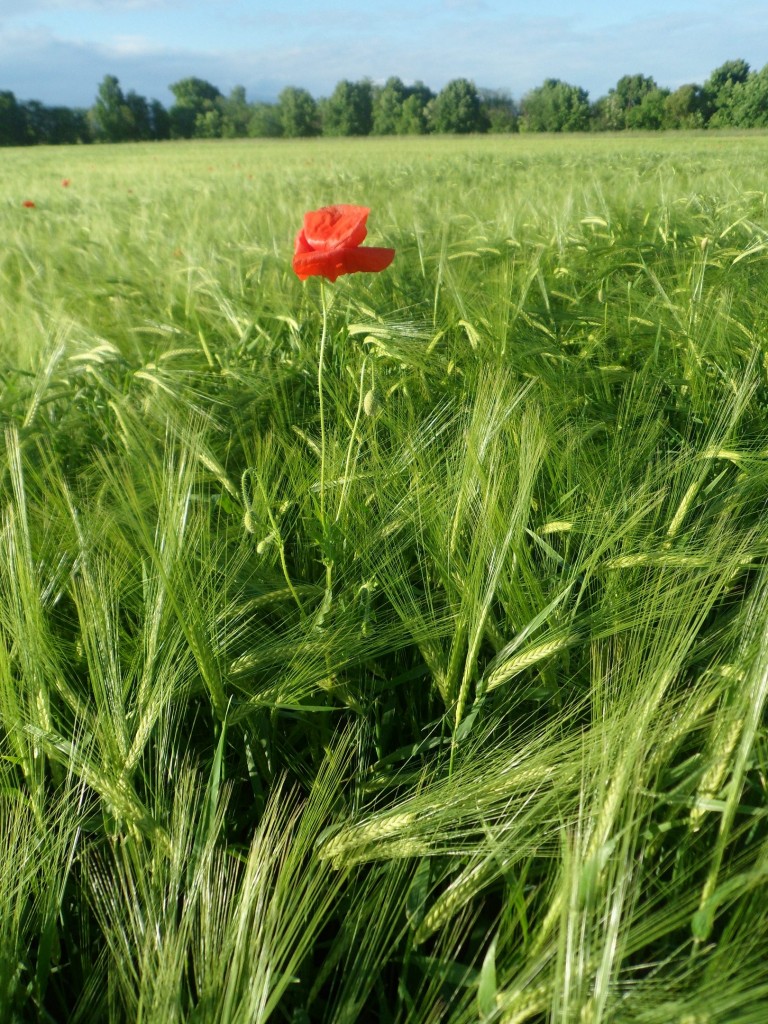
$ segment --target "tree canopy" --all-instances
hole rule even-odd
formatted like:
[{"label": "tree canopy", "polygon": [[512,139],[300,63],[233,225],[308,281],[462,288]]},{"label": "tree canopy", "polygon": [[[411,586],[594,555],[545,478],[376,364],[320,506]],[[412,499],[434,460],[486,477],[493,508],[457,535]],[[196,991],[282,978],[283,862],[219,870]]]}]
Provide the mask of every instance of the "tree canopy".
[{"label": "tree canopy", "polygon": [[528,131],[560,132],[585,130],[589,127],[590,113],[588,95],[584,89],[556,79],[548,79],[539,87],[524,95],[521,105],[522,127]]},{"label": "tree canopy", "polygon": [[478,91],[472,82],[463,77],[449,82],[435,98],[431,114],[432,127],[436,132],[467,134],[467,133],[483,131],[487,126]]},{"label": "tree canopy", "polygon": [[371,131],[373,122],[373,89],[370,80],[355,82],[342,80],[337,85],[333,93],[322,105],[323,133],[327,135],[348,136],[368,135]]},{"label": "tree canopy", "polygon": [[768,127],[768,65],[756,72],[744,59],[731,59],[714,69],[703,84],[688,83],[670,92],[651,77],[640,73],[624,74],[606,94],[591,102],[586,89],[551,77],[524,95],[518,104],[505,90],[483,89],[464,77],[451,80],[436,94],[420,80],[408,85],[395,75],[380,83],[342,79],[328,97],[316,99],[304,87],[286,86],[274,102],[248,100],[244,85],[236,85],[226,97],[215,84],[191,75],[169,85],[174,101],[169,108],[130,89],[125,93],[116,75],[106,75],[98,86],[94,102],[88,110],[47,106],[35,100],[19,101],[11,90],[0,91],[0,146],[199,138],[349,136],[489,132],[551,132]]}]

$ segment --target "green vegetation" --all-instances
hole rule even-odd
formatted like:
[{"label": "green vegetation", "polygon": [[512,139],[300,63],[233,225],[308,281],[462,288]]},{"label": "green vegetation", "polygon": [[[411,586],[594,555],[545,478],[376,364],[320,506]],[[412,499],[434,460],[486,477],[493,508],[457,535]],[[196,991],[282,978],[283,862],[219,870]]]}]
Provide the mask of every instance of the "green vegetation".
[{"label": "green vegetation", "polygon": [[[0,1018],[5,1022],[378,1022],[668,1024],[761,1024],[768,1012],[768,733],[768,534],[768,248],[767,137],[708,134],[679,136],[220,142],[7,151],[2,209],[0,412]],[[370,205],[369,244],[397,247],[390,269],[329,284],[322,440],[317,386],[322,314],[319,281],[299,282],[291,270],[292,241],[306,211],[335,201]]]},{"label": "green vegetation", "polygon": [[215,85],[193,76],[169,85],[175,101],[168,112],[157,99],[149,101],[132,90],[124,93],[116,76],[106,75],[99,86],[95,102],[88,111],[45,107],[37,101],[19,103],[11,91],[0,91],[0,146],[99,142],[154,141],[187,138],[260,138],[287,137],[445,134],[697,129],[706,127],[750,129],[768,127],[768,65],[758,72],[742,59],[729,60],[713,71],[703,86],[689,82],[673,92],[643,74],[625,74],[607,94],[591,103],[586,89],[551,78],[525,94],[518,105],[505,89],[479,89],[465,77],[449,81],[437,95],[420,80],[407,87],[396,75],[377,85],[369,79],[338,82],[331,96],[316,101],[305,89],[287,86],[274,102],[247,102],[245,86],[237,85],[226,98]]}]

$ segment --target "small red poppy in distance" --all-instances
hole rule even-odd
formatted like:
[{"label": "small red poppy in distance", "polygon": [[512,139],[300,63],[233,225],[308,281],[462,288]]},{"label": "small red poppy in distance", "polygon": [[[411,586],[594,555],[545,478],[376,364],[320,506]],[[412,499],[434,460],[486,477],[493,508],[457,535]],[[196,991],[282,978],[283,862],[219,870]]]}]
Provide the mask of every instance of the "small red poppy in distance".
[{"label": "small red poppy in distance", "polygon": [[26,200],[22,202],[22,206],[26,208],[35,208],[36,203],[35,205],[34,201],[28,200]]},{"label": "small red poppy in distance", "polygon": [[304,280],[311,276],[321,276],[333,282],[342,275],[360,272],[381,272],[391,264],[396,250],[389,248],[364,247],[360,244],[367,235],[366,221],[370,212],[369,208],[354,205],[340,204],[305,213],[302,228],[296,237],[293,268],[299,279]]},{"label": "small red poppy in distance", "polygon": [[69,187],[70,185],[70,179],[66,178],[64,178],[61,183],[63,187]]}]

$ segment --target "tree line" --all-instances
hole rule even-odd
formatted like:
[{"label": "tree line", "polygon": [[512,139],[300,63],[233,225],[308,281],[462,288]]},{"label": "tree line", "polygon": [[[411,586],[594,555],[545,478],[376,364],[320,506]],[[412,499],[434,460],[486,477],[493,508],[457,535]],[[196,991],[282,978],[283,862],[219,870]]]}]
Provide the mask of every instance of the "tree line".
[{"label": "tree line", "polygon": [[452,80],[437,94],[421,82],[406,86],[397,76],[378,86],[369,80],[339,82],[330,96],[316,100],[306,89],[287,86],[274,103],[248,102],[244,86],[236,86],[226,97],[215,85],[196,77],[187,77],[169,86],[175,100],[169,109],[132,91],[124,92],[117,77],[108,74],[100,83],[94,103],[88,110],[45,105],[36,101],[19,102],[11,91],[0,91],[0,145],[60,144],[201,138],[349,136],[445,133],[482,133],[650,130],[735,127],[745,128],[768,127],[768,64],[757,72],[745,60],[730,60],[714,70],[704,84],[686,84],[673,91],[658,85],[652,77],[640,74],[624,75],[609,92],[592,103],[585,89],[551,77],[516,101],[503,90],[479,89],[465,77]]}]

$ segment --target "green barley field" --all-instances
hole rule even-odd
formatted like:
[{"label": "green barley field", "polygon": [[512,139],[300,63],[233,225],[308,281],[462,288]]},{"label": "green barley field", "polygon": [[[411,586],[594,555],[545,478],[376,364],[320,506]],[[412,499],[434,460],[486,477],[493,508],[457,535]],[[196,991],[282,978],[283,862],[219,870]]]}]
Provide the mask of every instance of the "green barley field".
[{"label": "green barley field", "polygon": [[[316,1024],[764,1024],[768,1004],[768,135],[702,135],[181,143],[3,151],[0,237],[0,1021],[46,1024]],[[368,243],[398,250],[388,271],[301,283],[290,268],[294,238],[305,212],[335,202],[370,206]]]}]

